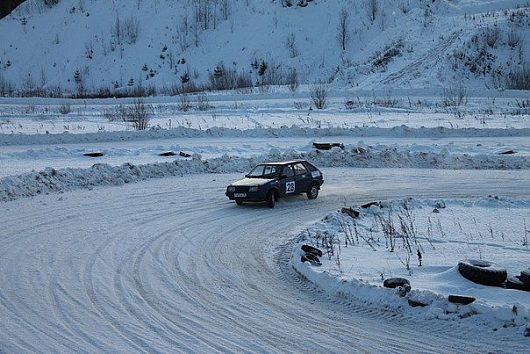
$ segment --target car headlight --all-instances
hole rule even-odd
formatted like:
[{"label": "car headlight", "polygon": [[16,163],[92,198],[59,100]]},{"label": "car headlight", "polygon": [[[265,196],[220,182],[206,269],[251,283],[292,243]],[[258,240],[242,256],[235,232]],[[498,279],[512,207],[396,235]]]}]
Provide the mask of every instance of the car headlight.
[{"label": "car headlight", "polygon": [[235,187],[234,186],[230,186],[227,188],[228,192],[235,192]]},{"label": "car headlight", "polygon": [[254,186],[249,188],[249,192],[257,192],[259,187],[258,186]]}]

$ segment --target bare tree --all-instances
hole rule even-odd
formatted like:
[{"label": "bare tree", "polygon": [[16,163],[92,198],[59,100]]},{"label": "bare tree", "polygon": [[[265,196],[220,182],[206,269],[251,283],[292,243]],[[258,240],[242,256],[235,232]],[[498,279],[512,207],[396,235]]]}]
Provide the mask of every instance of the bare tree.
[{"label": "bare tree", "polygon": [[177,35],[178,41],[181,51],[185,51],[189,46],[188,39],[189,32],[188,15],[186,14],[182,19],[180,24],[178,26]]},{"label": "bare tree", "polygon": [[122,27],[120,21],[120,19],[118,15],[116,15],[115,23],[113,28],[112,29],[112,35],[115,37],[116,41],[117,44],[121,44],[122,40]]},{"label": "bare tree", "polygon": [[192,28],[192,37],[195,47],[198,47],[199,45],[200,34],[200,30],[198,26],[198,23],[195,23]]},{"label": "bare tree", "polygon": [[367,0],[366,6],[367,6],[368,15],[372,24],[375,20],[378,12],[378,5],[377,0]]},{"label": "bare tree", "polygon": [[299,53],[296,47],[296,42],[295,35],[296,34],[292,33],[287,37],[286,44],[286,48],[287,48],[289,52],[289,56],[292,58],[296,57],[300,54]]},{"label": "bare tree", "polygon": [[346,50],[346,45],[350,38],[348,23],[349,15],[348,11],[344,8],[343,8],[340,13],[339,18],[339,22],[337,28],[337,39],[343,51]]},{"label": "bare tree", "polygon": [[230,5],[228,0],[222,0],[221,5],[221,9],[220,7],[222,19],[226,21],[227,20],[228,20],[230,13],[231,10]]},{"label": "bare tree", "polygon": [[140,30],[140,26],[139,21],[137,18],[132,17],[125,20],[123,26],[122,32],[123,36],[128,44],[132,44],[136,42],[138,38]]},{"label": "bare tree", "polygon": [[294,68],[290,68],[287,74],[287,84],[291,92],[295,92],[298,89],[299,85],[299,80],[297,70]]},{"label": "bare tree", "polygon": [[11,82],[4,78],[4,77],[1,71],[0,74],[0,96],[11,95],[14,90],[14,86]]}]

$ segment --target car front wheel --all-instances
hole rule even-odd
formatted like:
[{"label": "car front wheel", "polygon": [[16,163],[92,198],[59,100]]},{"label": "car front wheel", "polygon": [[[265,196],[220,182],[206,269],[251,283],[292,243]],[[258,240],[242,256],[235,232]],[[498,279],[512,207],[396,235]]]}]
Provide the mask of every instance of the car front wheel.
[{"label": "car front wheel", "polygon": [[309,188],[306,193],[309,200],[310,199],[316,199],[318,195],[319,191],[318,185],[313,183]]},{"label": "car front wheel", "polygon": [[274,208],[276,203],[277,199],[276,193],[274,191],[270,191],[267,196],[267,199],[266,199],[268,207],[270,208]]}]

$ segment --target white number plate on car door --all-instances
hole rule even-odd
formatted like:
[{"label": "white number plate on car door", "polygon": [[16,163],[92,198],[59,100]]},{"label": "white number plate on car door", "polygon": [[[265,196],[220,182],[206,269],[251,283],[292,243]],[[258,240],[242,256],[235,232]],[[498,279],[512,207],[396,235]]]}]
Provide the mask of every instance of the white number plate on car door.
[{"label": "white number plate on car door", "polygon": [[294,193],[295,191],[295,182],[293,181],[291,182],[286,182],[286,194],[290,193]]}]

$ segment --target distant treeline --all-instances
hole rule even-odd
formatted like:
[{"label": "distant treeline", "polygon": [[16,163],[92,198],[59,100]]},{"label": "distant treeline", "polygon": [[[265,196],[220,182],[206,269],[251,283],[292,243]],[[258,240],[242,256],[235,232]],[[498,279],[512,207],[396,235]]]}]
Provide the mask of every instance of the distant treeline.
[{"label": "distant treeline", "polygon": [[26,0],[0,0],[0,19],[5,17],[6,16],[11,13],[12,10],[25,1]]}]

